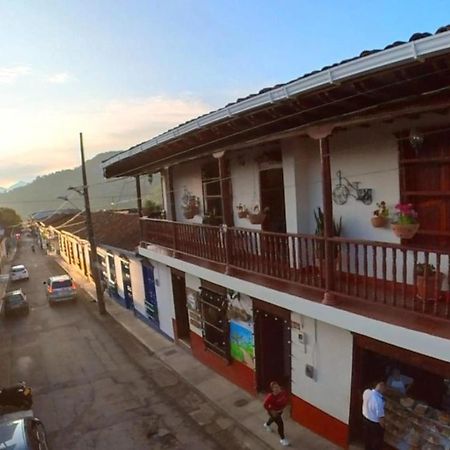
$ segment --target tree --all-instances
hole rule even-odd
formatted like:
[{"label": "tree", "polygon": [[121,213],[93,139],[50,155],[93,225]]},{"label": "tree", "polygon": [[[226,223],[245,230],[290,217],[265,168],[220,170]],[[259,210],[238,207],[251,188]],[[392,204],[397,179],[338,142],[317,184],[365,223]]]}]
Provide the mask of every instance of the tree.
[{"label": "tree", "polygon": [[5,207],[0,207],[0,225],[4,228],[8,228],[17,225],[21,223],[21,218],[16,212],[14,209]]}]

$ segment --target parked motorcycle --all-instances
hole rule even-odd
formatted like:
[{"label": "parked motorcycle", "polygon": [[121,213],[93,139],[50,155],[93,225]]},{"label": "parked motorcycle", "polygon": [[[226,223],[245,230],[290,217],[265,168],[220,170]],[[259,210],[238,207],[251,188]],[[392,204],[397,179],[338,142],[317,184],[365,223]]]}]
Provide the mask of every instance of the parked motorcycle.
[{"label": "parked motorcycle", "polygon": [[22,382],[15,385],[8,387],[0,388],[0,414],[4,414],[13,412],[21,410],[26,410],[31,409],[32,403],[32,389],[27,386],[25,382]]}]

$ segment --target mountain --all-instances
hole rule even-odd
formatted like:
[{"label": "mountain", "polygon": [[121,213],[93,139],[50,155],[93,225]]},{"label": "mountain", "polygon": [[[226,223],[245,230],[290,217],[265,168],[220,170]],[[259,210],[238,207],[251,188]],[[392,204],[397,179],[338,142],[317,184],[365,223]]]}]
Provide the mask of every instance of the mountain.
[{"label": "mountain", "polygon": [[[30,216],[33,212],[63,208],[70,208],[77,207],[82,209],[84,205],[82,196],[73,191],[66,190],[71,186],[82,186],[82,177],[80,165],[73,169],[66,169],[38,177],[30,183],[6,192],[0,193],[0,207],[9,207],[14,209],[24,218]],[[136,200],[135,179],[131,178],[105,180],[102,173],[101,162],[118,152],[104,152],[85,162],[89,188],[91,210],[136,208],[137,204]],[[148,199],[161,203],[161,186],[159,176],[154,176],[151,182],[147,177],[141,176],[141,182],[142,196],[144,201]],[[68,201],[58,198],[67,196]]]},{"label": "mountain", "polygon": [[0,194],[6,192],[7,192],[8,189],[1,187],[0,188]]},{"label": "mountain", "polygon": [[13,190],[17,188],[19,188],[25,186],[30,183],[28,183],[26,182],[21,180],[12,185],[8,188],[6,189],[8,192]]}]

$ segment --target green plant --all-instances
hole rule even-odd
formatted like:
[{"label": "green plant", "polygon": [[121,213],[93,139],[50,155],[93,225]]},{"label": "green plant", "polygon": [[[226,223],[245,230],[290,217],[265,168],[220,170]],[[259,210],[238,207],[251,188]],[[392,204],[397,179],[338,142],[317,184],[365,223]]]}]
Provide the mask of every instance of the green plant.
[{"label": "green plant", "polygon": [[144,209],[146,209],[149,213],[160,212],[161,210],[161,205],[154,201],[150,199],[149,199],[144,202]]},{"label": "green plant", "polygon": [[425,263],[418,263],[415,269],[417,277],[418,276],[425,276],[425,272],[428,276],[434,276],[436,273],[436,269],[434,265]]},{"label": "green plant", "polygon": [[[316,228],[315,232],[316,236],[324,236],[325,222],[324,214],[321,208],[319,207],[318,206],[317,210],[318,211],[314,210],[314,216],[316,224]],[[335,236],[339,236],[341,235],[342,227],[342,218],[341,216],[338,222],[336,222],[333,218],[333,235]]]},{"label": "green plant", "polygon": [[395,206],[397,212],[393,221],[394,224],[405,225],[410,225],[418,223],[418,216],[417,212],[413,209],[413,205],[411,203],[407,204],[402,204],[400,203]]},{"label": "green plant", "polygon": [[377,207],[377,208],[373,213],[373,215],[377,217],[381,217],[388,218],[389,216],[389,210],[387,207],[385,202],[384,201],[380,201],[382,202],[376,203]]}]

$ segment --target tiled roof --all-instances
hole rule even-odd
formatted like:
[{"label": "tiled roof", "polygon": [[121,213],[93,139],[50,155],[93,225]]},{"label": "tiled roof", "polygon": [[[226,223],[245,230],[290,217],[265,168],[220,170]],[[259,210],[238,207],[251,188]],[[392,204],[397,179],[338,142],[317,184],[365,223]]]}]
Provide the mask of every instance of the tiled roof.
[{"label": "tiled roof", "polygon": [[[133,250],[139,245],[140,237],[140,231],[139,218],[138,214],[102,211],[92,213],[92,218],[95,237],[97,245],[107,245],[121,249],[128,250]],[[86,227],[79,223],[85,220],[84,215],[81,215],[66,225],[61,225],[71,218],[66,216],[66,219],[60,222],[60,225],[50,224],[45,221],[46,225],[59,226],[59,229],[75,235],[80,238],[87,240],[88,238]]]},{"label": "tiled roof", "polygon": [[[423,32],[416,32],[406,41],[396,41],[386,46],[382,49],[363,50],[360,54],[352,58],[346,59],[331,65],[325,66],[320,69],[304,74],[299,77],[284,83],[277,84],[273,86],[264,88],[255,93],[249,95],[245,97],[239,98],[234,102],[229,103],[223,107],[209,112],[180,124],[166,131],[169,132],[177,129],[185,125],[195,121],[212,113],[249,99],[258,95],[287,85],[291,83],[330,69],[357,59],[363,58],[376,53],[410,42],[416,41],[430,36],[439,34],[450,30],[450,25],[446,25],[438,28],[435,33]],[[149,141],[144,141],[143,143],[137,144],[120,153],[125,153],[132,149],[144,144]],[[103,161],[104,164],[110,159],[114,158],[118,155],[116,155]]]}]

